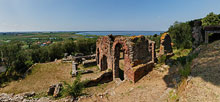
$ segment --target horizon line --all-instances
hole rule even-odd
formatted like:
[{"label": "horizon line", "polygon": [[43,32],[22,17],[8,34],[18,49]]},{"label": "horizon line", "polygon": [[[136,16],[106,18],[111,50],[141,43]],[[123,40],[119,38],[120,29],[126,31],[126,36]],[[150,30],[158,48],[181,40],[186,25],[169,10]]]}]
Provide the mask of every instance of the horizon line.
[{"label": "horizon line", "polygon": [[35,30],[31,31],[0,31],[0,33],[23,33],[34,32],[166,32],[161,30],[161,31],[160,30],[156,31],[157,30],[153,31],[155,30],[148,30],[150,31],[146,30],[77,30],[79,31],[75,30],[77,31],[72,30],[74,31],[66,30],[62,30],[58,31],[54,30],[42,31],[36,31],[38,30],[34,31]]}]

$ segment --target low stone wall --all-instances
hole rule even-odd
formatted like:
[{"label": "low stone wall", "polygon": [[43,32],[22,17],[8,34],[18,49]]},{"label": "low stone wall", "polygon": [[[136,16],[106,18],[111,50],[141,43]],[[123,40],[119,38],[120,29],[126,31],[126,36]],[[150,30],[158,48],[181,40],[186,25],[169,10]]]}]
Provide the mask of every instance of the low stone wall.
[{"label": "low stone wall", "polygon": [[93,60],[86,60],[82,62],[84,63],[82,63],[84,67],[94,66],[97,65],[97,61],[95,59]]},{"label": "low stone wall", "polygon": [[129,79],[134,82],[136,82],[144,76],[151,71],[152,71],[152,70],[154,66],[154,62],[153,61],[149,62],[146,64],[139,65],[135,67],[134,67],[130,70],[128,70],[127,74],[128,72],[128,77],[127,75],[128,79]]},{"label": "low stone wall", "polygon": [[85,85],[85,87],[89,87],[96,86],[99,84],[103,84],[108,82],[113,81],[113,73],[111,72],[106,72],[104,73],[100,76],[92,80],[89,80]]},{"label": "low stone wall", "polygon": [[62,59],[62,62],[69,62],[74,61],[78,63],[81,63],[85,60],[89,60],[97,58],[96,57],[96,56],[94,53],[93,55],[79,56],[71,56],[71,55],[66,57]]}]

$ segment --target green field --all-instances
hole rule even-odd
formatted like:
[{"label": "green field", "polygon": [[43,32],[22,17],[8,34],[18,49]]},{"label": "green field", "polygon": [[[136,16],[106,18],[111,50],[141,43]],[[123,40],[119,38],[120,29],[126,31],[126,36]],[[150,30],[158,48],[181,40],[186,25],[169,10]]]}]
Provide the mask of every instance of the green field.
[{"label": "green field", "polygon": [[90,38],[96,38],[99,36],[93,35],[85,35],[75,34],[78,32],[42,32],[38,33],[1,33],[0,36],[0,43],[5,43],[16,40],[28,42],[45,41],[62,41],[66,39],[73,39]]}]

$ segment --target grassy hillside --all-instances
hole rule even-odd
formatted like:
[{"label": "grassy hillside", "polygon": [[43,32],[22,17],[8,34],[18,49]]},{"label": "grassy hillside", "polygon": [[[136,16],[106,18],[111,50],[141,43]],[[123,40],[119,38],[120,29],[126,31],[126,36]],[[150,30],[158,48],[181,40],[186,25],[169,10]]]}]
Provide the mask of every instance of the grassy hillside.
[{"label": "grassy hillside", "polygon": [[61,81],[65,81],[69,82],[74,79],[72,79],[70,74],[71,68],[71,64],[69,63],[62,63],[50,62],[52,63],[38,64],[35,66],[34,67],[31,73],[26,78],[22,80],[14,81],[10,83],[4,88],[0,89],[0,93],[18,93],[34,91],[37,92],[42,92],[46,91],[49,87],[50,85],[55,84]]},{"label": "grassy hillside", "polygon": [[216,41],[212,43],[207,45],[208,46],[203,46],[201,51],[196,59],[194,59],[191,68],[192,66],[191,76],[192,77],[188,78],[188,82],[186,86],[184,91],[180,94],[180,101],[183,102],[196,102],[194,101],[203,102],[219,102],[220,100],[220,77],[220,67],[219,69],[220,61],[220,41]]}]

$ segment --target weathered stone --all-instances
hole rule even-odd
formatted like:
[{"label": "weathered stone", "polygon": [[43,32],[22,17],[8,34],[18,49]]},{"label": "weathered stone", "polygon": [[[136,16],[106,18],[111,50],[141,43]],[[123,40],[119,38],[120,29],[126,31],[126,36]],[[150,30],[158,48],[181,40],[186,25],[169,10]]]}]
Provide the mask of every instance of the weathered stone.
[{"label": "weathered stone", "polygon": [[0,73],[3,72],[7,71],[6,70],[6,67],[5,66],[1,66],[0,64]]},{"label": "weathered stone", "polygon": [[82,57],[73,57],[73,61],[78,63],[82,63]]},{"label": "weathered stone", "polygon": [[97,60],[84,60],[86,61],[82,61],[84,62],[82,63],[84,67],[95,66],[97,64],[96,61]]},{"label": "weathered stone", "polygon": [[64,53],[64,58],[67,58],[68,54],[69,53]]},{"label": "weathered stone", "polygon": [[35,92],[26,92],[26,94],[25,92],[23,96],[27,98],[27,97],[31,97],[35,96]]},{"label": "weathered stone", "polygon": [[68,57],[67,55],[67,60],[72,60],[73,58],[72,54],[71,56],[70,54]]},{"label": "weathered stone", "polygon": [[62,88],[62,84],[60,83],[54,85],[53,86],[52,84],[48,90],[47,94],[49,95],[53,95],[53,97],[58,97],[60,92]]},{"label": "weathered stone", "polygon": [[32,96],[36,94],[34,92],[28,93],[27,92],[25,93],[18,94],[16,95],[12,94],[8,94],[4,93],[0,94],[0,102],[55,102],[53,101],[58,102],[73,102],[72,98],[68,97],[63,98],[58,100],[51,99],[47,97],[36,98],[32,98],[34,97]]},{"label": "weathered stone", "polygon": [[76,57],[80,56],[84,56],[84,54],[82,53],[76,53],[75,55]]},{"label": "weathered stone", "polygon": [[60,83],[58,85],[57,83],[54,91],[53,96],[54,97],[58,97],[60,93],[62,88],[62,84]]},{"label": "weathered stone", "polygon": [[173,51],[171,43],[171,41],[172,43],[171,38],[168,33],[165,33],[161,36],[160,41],[160,53],[159,51],[160,55],[162,55],[172,53],[173,53]]},{"label": "weathered stone", "polygon": [[51,85],[48,90],[47,93],[47,95],[53,95],[56,85]]},{"label": "weathered stone", "polygon": [[72,77],[73,77],[77,76],[78,72],[77,70],[78,64],[77,63],[73,61],[72,64]]},{"label": "weathered stone", "polygon": [[[96,57],[97,63],[101,71],[105,71],[105,70],[109,69],[113,71],[113,77],[115,81],[118,78],[122,79],[120,80],[126,79],[130,80],[134,82],[135,82],[137,78],[133,78],[133,77],[137,77],[140,79],[139,77],[141,77],[144,75],[136,75],[134,76],[135,71],[132,71],[134,67],[139,65],[148,63],[149,62],[154,62],[155,58],[155,44],[152,40],[152,42],[144,37],[145,36],[133,36],[131,37],[115,36],[110,35],[108,36],[101,37],[97,40],[96,45]],[[124,64],[123,68],[119,68],[119,60],[122,60],[120,59],[124,59]],[[145,67],[145,68],[149,69],[147,68],[153,67],[151,66],[149,67]]]},{"label": "weathered stone", "polygon": [[93,73],[93,71],[91,70],[80,70],[80,73],[83,74]]},{"label": "weathered stone", "polygon": [[36,102],[50,102],[50,99],[46,97],[43,97],[41,98]]},{"label": "weathered stone", "polygon": [[193,41],[192,48],[194,49],[200,45],[200,44],[204,42],[204,39],[203,28],[201,24],[203,23],[200,21],[194,21],[194,25],[192,33]]},{"label": "weathered stone", "polygon": [[88,81],[85,85],[85,87],[89,87],[96,86],[99,84],[101,84],[109,82],[113,80],[112,73],[113,72],[106,72],[96,78]]},{"label": "weathered stone", "polygon": [[73,61],[78,62],[76,63],[81,63],[86,60],[87,60],[95,59],[96,57],[96,55],[89,55],[85,56],[75,56],[73,57]]},{"label": "weathered stone", "polygon": [[149,41],[149,49],[148,47],[150,54],[151,52],[152,57],[151,55],[152,58],[152,61],[155,62],[157,61],[155,49],[156,47],[156,45],[154,41]]}]

